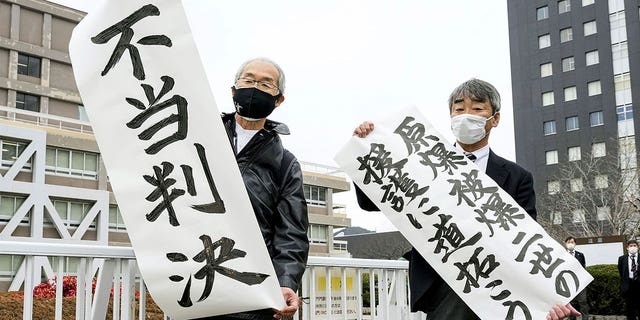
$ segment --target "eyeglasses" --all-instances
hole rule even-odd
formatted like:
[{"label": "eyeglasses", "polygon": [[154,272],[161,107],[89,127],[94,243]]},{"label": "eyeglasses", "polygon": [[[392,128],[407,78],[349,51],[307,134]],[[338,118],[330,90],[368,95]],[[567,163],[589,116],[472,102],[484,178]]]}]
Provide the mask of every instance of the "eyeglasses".
[{"label": "eyeglasses", "polygon": [[236,82],[236,88],[246,88],[255,87],[262,91],[273,93],[279,92],[278,86],[270,82],[260,81],[254,79],[248,78],[239,78]]}]

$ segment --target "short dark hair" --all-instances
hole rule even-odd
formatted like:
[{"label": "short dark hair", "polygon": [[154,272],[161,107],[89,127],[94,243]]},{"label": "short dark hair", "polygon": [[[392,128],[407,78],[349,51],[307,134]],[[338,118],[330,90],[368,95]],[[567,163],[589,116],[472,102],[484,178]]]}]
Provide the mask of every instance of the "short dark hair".
[{"label": "short dark hair", "polygon": [[573,240],[575,242],[576,239],[572,236],[570,236],[566,238],[564,242],[566,243],[567,242],[570,240]]},{"label": "short dark hair", "polygon": [[634,245],[638,246],[638,241],[634,239],[629,240],[627,242],[627,246],[629,246],[631,244],[636,244]]}]

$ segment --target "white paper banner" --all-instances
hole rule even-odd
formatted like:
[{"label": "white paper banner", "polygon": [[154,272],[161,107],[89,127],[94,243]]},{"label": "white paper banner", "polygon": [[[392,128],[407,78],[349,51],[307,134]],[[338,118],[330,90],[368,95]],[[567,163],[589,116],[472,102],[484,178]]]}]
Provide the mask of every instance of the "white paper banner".
[{"label": "white paper banner", "polygon": [[354,136],[335,157],[336,162],[383,212],[386,216],[481,319],[544,319],[554,303],[566,304],[593,279],[567,251],[554,240],[504,191],[472,162],[468,160],[443,138],[415,108],[398,111],[384,120],[375,122],[375,130],[363,139]]},{"label": "white paper banner", "polygon": [[167,314],[179,319],[216,315],[262,308],[281,308],[284,303],[277,279],[254,214],[191,34],[181,2],[175,0],[147,1],[130,0],[126,1],[105,1],[100,8],[86,16],[73,32],[70,50],[76,80],[94,131],[144,279],[154,300]]}]

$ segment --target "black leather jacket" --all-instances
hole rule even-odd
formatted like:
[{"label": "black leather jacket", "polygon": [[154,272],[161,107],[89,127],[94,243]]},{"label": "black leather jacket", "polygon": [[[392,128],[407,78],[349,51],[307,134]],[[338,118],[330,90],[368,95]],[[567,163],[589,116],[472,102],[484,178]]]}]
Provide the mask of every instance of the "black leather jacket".
[{"label": "black leather jacket", "polygon": [[[308,217],[306,201],[304,197],[302,172],[298,162],[295,158],[284,168],[282,164],[283,155],[286,151],[282,145],[279,134],[289,134],[289,128],[284,124],[268,120],[263,128],[259,131],[236,156],[236,159],[250,199],[267,248],[273,264],[280,286],[290,288],[297,292],[300,280],[305,270],[309,247],[307,232],[308,224]],[[236,130],[235,113],[221,115],[223,122],[232,146],[235,152]]]}]

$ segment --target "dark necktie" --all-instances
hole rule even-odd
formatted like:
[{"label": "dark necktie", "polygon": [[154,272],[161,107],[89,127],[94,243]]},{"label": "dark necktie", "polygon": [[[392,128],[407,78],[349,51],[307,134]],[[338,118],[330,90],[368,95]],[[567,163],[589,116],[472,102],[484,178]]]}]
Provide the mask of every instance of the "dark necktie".
[{"label": "dark necktie", "polygon": [[637,265],[635,259],[635,255],[632,255],[631,258],[631,271],[633,275],[633,280],[637,280],[638,277],[637,272]]},{"label": "dark necktie", "polygon": [[477,158],[473,153],[469,152],[464,152],[465,156],[470,160],[474,163]]}]

